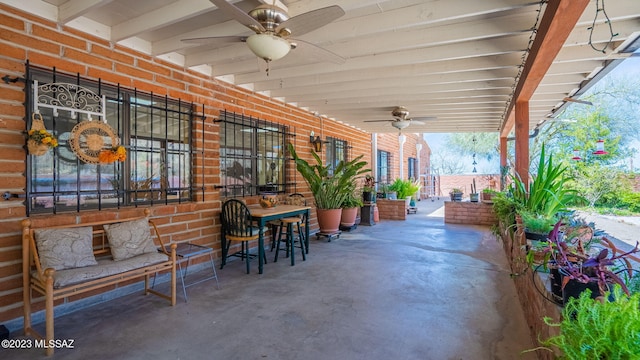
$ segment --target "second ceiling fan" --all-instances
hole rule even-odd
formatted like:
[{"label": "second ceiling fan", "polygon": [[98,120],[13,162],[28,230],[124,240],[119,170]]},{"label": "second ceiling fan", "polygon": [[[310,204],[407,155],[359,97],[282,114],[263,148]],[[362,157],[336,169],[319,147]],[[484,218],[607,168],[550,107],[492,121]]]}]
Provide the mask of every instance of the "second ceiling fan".
[{"label": "second ceiling fan", "polygon": [[391,122],[391,125],[401,131],[401,130],[406,128],[413,123],[417,125],[425,125],[424,121],[434,120],[437,117],[423,117],[409,118],[409,111],[405,107],[401,106],[396,106],[391,112],[393,119],[381,120],[366,120],[363,122]]},{"label": "second ceiling fan", "polygon": [[336,5],[326,7],[303,13],[290,18],[286,11],[274,5],[263,4],[246,13],[242,10],[224,0],[209,0],[223,12],[253,31],[255,34],[243,36],[208,37],[184,39],[182,41],[187,43],[208,44],[242,42],[246,42],[249,48],[254,54],[268,63],[280,59],[288,54],[290,50],[299,48],[310,56],[319,59],[340,64],[345,62],[344,58],[328,50],[311,43],[291,36],[300,36],[326,25],[344,15],[344,10]]}]

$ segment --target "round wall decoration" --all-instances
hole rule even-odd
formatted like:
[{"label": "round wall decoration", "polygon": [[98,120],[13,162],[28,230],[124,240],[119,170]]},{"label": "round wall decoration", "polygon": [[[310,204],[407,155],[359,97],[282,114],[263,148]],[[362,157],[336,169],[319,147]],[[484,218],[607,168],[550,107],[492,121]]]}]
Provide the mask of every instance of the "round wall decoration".
[{"label": "round wall decoration", "polygon": [[97,120],[79,122],[72,130],[69,139],[69,143],[71,148],[78,158],[87,163],[94,164],[100,163],[99,159],[99,155],[102,150],[119,146],[119,140],[113,128],[105,122]]}]

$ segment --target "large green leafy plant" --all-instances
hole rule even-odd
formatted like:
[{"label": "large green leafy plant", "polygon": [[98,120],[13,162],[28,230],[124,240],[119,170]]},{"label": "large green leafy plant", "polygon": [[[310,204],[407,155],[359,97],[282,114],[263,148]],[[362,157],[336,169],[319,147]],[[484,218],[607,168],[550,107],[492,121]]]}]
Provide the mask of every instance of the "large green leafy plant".
[{"label": "large green leafy plant", "polygon": [[571,299],[564,309],[561,323],[555,323],[549,318],[544,319],[548,326],[559,327],[560,334],[552,337],[543,342],[544,346],[555,347],[563,353],[562,359],[578,360],[591,359],[605,360],[610,359],[638,359],[640,355],[640,293],[626,296],[617,285],[613,292],[601,299],[595,300],[591,298],[588,290],[577,299]]},{"label": "large green leafy plant", "polygon": [[363,154],[348,162],[340,161],[332,172],[330,167],[324,165],[319,155],[313,150],[312,155],[315,160],[316,164],[313,165],[298,156],[292,144],[288,144],[288,148],[295,162],[298,171],[308,184],[313,195],[317,209],[337,209],[341,208],[346,199],[354,193],[356,180],[363,174],[371,170],[369,169],[362,169],[367,165],[367,161],[361,161]]},{"label": "large green leafy plant", "polygon": [[417,181],[405,180],[398,178],[389,186],[389,191],[396,191],[398,199],[405,199],[405,198],[413,195],[420,190],[420,183]]}]

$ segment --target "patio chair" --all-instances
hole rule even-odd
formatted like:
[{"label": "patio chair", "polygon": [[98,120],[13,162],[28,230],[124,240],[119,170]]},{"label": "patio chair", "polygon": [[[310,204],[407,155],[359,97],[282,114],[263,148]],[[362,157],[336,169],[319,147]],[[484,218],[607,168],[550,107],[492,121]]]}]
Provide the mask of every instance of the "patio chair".
[{"label": "patio chair", "polygon": [[[246,261],[246,271],[250,274],[250,259],[256,256],[249,253],[249,241],[259,240],[259,228],[253,226],[252,218],[249,208],[242,201],[235,199],[231,199],[224,202],[222,206],[221,218],[222,222],[222,234],[223,238],[226,242],[226,247],[223,248],[223,254],[221,264],[221,270],[226,264],[226,259],[231,256],[237,256]],[[228,254],[231,242],[241,242],[241,251],[230,255]],[[266,254],[264,260],[266,264]]]}]

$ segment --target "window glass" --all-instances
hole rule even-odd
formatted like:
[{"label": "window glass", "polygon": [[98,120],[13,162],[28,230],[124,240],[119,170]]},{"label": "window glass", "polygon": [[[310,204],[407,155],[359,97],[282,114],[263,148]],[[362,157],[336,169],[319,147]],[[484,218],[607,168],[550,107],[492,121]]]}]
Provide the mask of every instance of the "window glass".
[{"label": "window glass", "polygon": [[377,182],[380,184],[387,184],[391,181],[390,177],[391,165],[390,163],[391,159],[390,153],[382,150],[378,150],[377,169],[377,177],[378,175]]},{"label": "window glass", "polygon": [[221,189],[224,197],[239,196],[250,196],[266,192],[285,192],[287,184],[286,177],[285,145],[287,136],[287,130],[284,126],[241,115],[222,111],[219,122],[221,136],[220,143]]},{"label": "window glass", "polygon": [[[87,89],[106,98],[106,123],[114,130],[117,141],[126,148],[127,156],[125,162],[101,163],[86,163],[70,146],[72,131],[78,123],[89,120],[88,115],[68,107],[62,107],[55,110],[45,106],[38,107],[47,128],[58,138],[59,146],[41,156],[28,156],[28,210],[40,213],[126,206],[134,204],[176,201],[190,201],[192,197],[192,153],[191,138],[192,108],[191,104],[141,93],[137,91],[115,87],[39,69],[30,69],[30,81],[37,80],[39,85],[54,83],[76,84],[78,89],[70,92],[78,98],[78,104],[82,103],[82,90]],[[103,151],[113,146],[111,137],[101,135],[94,138],[83,137],[87,143],[80,143],[80,148],[88,148],[90,140],[99,143]],[[32,105],[35,101],[31,93],[32,87],[28,86],[27,98]],[[94,115],[90,121],[103,121]],[[33,106],[27,106],[30,117]]]},{"label": "window glass", "polygon": [[325,150],[326,148],[326,164],[324,165],[329,166],[331,173],[341,161],[348,162],[348,156],[347,151],[348,145],[347,141],[334,138],[328,136],[326,143]]}]

